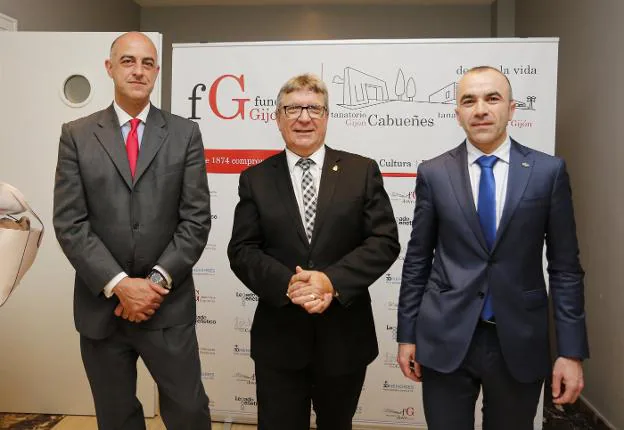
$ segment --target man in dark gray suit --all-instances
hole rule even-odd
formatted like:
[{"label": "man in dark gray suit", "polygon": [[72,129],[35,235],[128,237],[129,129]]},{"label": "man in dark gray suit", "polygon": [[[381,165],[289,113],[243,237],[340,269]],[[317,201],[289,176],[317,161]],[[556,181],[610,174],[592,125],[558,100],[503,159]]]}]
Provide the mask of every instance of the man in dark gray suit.
[{"label": "man in dark gray suit", "polygon": [[54,225],[60,245],[76,271],[74,294],[75,325],[80,334],[82,359],[93,392],[99,430],[145,430],[142,407],[136,396],[136,360],[141,357],[158,385],[161,415],[167,428],[177,430],[211,429],[208,401],[202,383],[195,323],[195,295],[191,269],[204,249],[210,227],[210,208],[203,145],[197,124],[160,110],[150,104],[149,98],[159,71],[156,47],[144,34],[133,32],[122,35],[113,42],[106,68],[116,87],[114,103],[106,109],[64,125],[61,134],[54,195]]},{"label": "man in dark gray suit", "polygon": [[548,299],[542,265],[544,242],[547,249],[549,280],[557,339],[556,359],[553,371],[552,396],[557,404],[575,402],[583,387],[582,360],[589,357],[584,312],[583,271],[580,265],[569,179],[563,160],[525,147],[507,136],[507,124],[516,109],[509,82],[502,73],[490,67],[479,67],[469,70],[458,84],[456,115],[468,137],[460,146],[419,166],[416,188],[417,199],[411,236],[404,263],[398,314],[399,363],[404,376],[423,383],[424,408],[429,430],[466,430],[474,428],[474,410],[479,391],[483,388],[483,425],[485,430],[532,430],[542,384],[550,369],[548,330]]}]

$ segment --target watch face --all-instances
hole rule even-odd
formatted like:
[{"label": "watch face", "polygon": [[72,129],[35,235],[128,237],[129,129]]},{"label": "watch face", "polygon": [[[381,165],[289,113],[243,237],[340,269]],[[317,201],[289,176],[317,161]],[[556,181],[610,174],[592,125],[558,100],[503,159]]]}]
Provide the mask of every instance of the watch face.
[{"label": "watch face", "polygon": [[152,270],[148,276],[148,280],[164,288],[168,289],[172,288],[167,280],[160,272],[154,269],[155,270]]},{"label": "watch face", "polygon": [[150,281],[151,281],[157,284],[161,284],[164,280],[164,279],[160,273],[156,271],[153,271],[150,275]]}]

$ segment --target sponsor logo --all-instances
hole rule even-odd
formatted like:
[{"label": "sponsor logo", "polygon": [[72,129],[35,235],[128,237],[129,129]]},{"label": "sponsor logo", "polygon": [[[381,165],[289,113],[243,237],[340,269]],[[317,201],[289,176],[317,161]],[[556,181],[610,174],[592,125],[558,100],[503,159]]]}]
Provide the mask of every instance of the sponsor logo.
[{"label": "sponsor logo", "polygon": [[386,325],[386,330],[390,332],[394,341],[396,341],[397,337],[397,326]]},{"label": "sponsor logo", "polygon": [[[223,120],[245,119],[245,104],[251,100],[248,98],[244,98],[245,88],[245,78],[243,74],[238,76],[230,74],[225,74],[216,78],[208,88],[203,82],[195,84],[188,99],[191,107],[191,115],[188,119],[201,119],[197,112],[198,102],[204,99],[206,90],[208,91],[207,98],[208,105],[213,115]],[[232,97],[227,106],[218,100],[218,94],[220,90],[232,90],[240,92],[240,97]]]},{"label": "sponsor logo", "polygon": [[216,269],[212,267],[197,267],[193,268],[193,275],[206,276],[214,276],[216,273]]},{"label": "sponsor logo", "polygon": [[391,285],[400,285],[401,283],[401,277],[399,276],[394,276],[390,273],[386,273],[386,274],[384,277],[385,283]]},{"label": "sponsor logo", "polygon": [[[209,86],[204,83],[197,83],[193,86],[189,98],[191,115],[189,119],[197,120],[202,118],[203,112],[222,120],[248,120],[260,122],[267,124],[274,122],[277,116],[275,98],[259,96],[247,96],[245,74],[224,74],[216,78]],[[219,97],[226,93],[227,96]],[[206,104],[209,109],[206,111]]]},{"label": "sponsor logo", "polygon": [[212,356],[216,355],[216,350],[215,348],[201,347],[199,348],[200,354],[201,355],[208,356]]},{"label": "sponsor logo", "polygon": [[240,372],[238,372],[233,375],[233,377],[237,382],[244,383],[250,385],[255,385],[256,381],[255,376],[255,372],[250,375]]},{"label": "sponsor logo", "polygon": [[202,372],[201,377],[204,380],[214,380],[215,378],[215,372]]},{"label": "sponsor logo", "polygon": [[382,390],[384,391],[393,392],[413,392],[414,390],[414,386],[413,384],[401,383],[391,383],[386,380],[385,380],[382,386]]},{"label": "sponsor logo", "polygon": [[216,251],[216,249],[217,247],[215,243],[207,243],[205,247],[205,250],[210,251]]},{"label": "sponsor logo", "polygon": [[257,407],[257,402],[255,398],[251,396],[247,396],[247,397],[235,395],[234,400],[240,404],[240,410],[243,411],[248,409],[251,407]]},{"label": "sponsor logo", "polygon": [[[428,128],[436,126],[436,119],[448,120],[455,117],[453,110],[455,104],[456,82],[452,81],[440,87],[428,88],[418,81],[417,74],[397,67],[375,75],[370,72],[347,65],[339,67],[340,72],[331,78],[330,92],[342,95],[342,99],[337,104],[337,109],[331,108],[329,114],[330,118],[343,121],[347,127],[400,128]],[[189,90],[188,100],[190,113],[189,119],[198,120],[206,116],[226,121],[255,121],[264,124],[272,124],[276,118],[276,99],[271,96],[254,94],[247,87],[247,80],[244,73],[232,72],[212,77],[206,81],[193,83]],[[501,71],[506,74],[513,72],[516,75],[536,75],[536,67],[529,64],[511,68],[500,66]],[[518,110],[535,111],[536,96],[528,95],[526,101],[516,100]],[[427,105],[439,107],[438,112],[432,117],[417,111],[427,109]],[[454,72],[459,75],[464,74],[467,69],[461,64]],[[513,127],[531,127],[532,123],[528,121],[519,125],[510,124]],[[412,112],[403,114],[395,112],[399,106]]]},{"label": "sponsor logo", "polygon": [[247,333],[250,332],[252,324],[252,319],[250,318],[242,318],[236,317],[234,320],[234,329],[239,332],[243,333]]},{"label": "sponsor logo", "polygon": [[399,366],[397,362],[397,355],[396,353],[392,353],[386,352],[383,356],[383,365],[386,367],[395,369],[399,368]]},{"label": "sponsor logo", "polygon": [[195,289],[195,294],[196,302],[199,303],[216,303],[216,296],[204,295],[203,296],[200,289]]},{"label": "sponsor logo", "polygon": [[389,194],[391,201],[407,205],[412,209],[416,201],[416,194],[413,189],[407,192],[403,192],[391,191]]},{"label": "sponsor logo", "polygon": [[387,309],[390,311],[397,311],[398,309],[398,301],[393,300],[389,300],[385,302]]},{"label": "sponsor logo", "polygon": [[385,408],[383,412],[386,417],[398,420],[414,420],[416,412],[414,407],[407,407],[403,408]]},{"label": "sponsor logo", "polygon": [[197,315],[196,320],[196,324],[209,325],[216,325],[216,321],[215,319],[211,319],[206,315]]},{"label": "sponsor logo", "polygon": [[250,354],[250,348],[246,346],[242,345],[235,344],[233,348],[233,354],[239,356],[249,356]]},{"label": "sponsor logo", "polygon": [[250,303],[254,303],[258,302],[259,298],[256,294],[250,292],[236,291],[236,297],[240,299],[241,301],[241,306],[245,307],[246,305]]},{"label": "sponsor logo", "polygon": [[399,226],[407,226],[411,227],[412,223],[412,218],[408,216],[399,216],[401,217],[396,217],[396,221]]}]

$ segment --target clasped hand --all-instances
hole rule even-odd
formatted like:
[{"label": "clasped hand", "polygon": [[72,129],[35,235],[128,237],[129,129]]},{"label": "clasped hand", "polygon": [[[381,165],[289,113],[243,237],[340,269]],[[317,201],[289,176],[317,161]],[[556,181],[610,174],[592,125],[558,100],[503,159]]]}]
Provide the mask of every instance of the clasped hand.
[{"label": "clasped hand", "polygon": [[300,266],[296,266],[296,274],[291,277],[286,294],[293,303],[302,307],[310,314],[319,313],[323,313],[329,306],[333,300],[334,288],[329,278],[323,272],[307,270],[303,270]]},{"label": "clasped hand", "polygon": [[115,309],[114,313],[117,317],[121,317],[132,322],[141,322],[146,321],[152,317],[164,299],[164,297],[170,291],[146,279],[126,277],[119,282],[113,290],[114,294],[118,297],[120,302]]}]

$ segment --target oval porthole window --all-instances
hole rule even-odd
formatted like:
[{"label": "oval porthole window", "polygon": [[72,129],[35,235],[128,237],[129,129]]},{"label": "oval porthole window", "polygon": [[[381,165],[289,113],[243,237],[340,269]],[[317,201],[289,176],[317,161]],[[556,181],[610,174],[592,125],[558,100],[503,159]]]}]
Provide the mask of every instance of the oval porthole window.
[{"label": "oval porthole window", "polygon": [[89,100],[91,93],[91,85],[89,81],[84,75],[75,74],[68,77],[65,81],[63,87],[63,95],[68,104],[78,107],[79,106],[83,106]]}]

